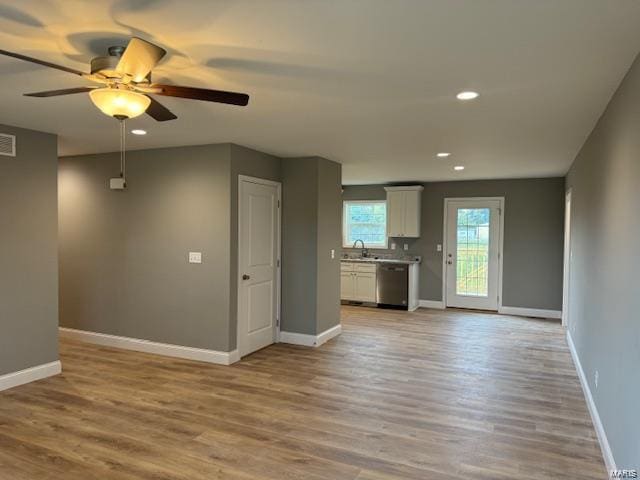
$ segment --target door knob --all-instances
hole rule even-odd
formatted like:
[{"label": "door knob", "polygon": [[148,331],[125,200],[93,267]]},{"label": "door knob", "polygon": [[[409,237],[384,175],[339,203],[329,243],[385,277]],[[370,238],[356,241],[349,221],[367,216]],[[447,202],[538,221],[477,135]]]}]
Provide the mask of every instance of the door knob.
[{"label": "door knob", "polygon": [[447,264],[451,265],[453,263],[451,262],[453,261],[449,260],[448,259]]},{"label": "door knob", "polygon": [[249,280],[250,278],[250,276],[246,274],[243,274],[242,279],[245,280]]}]

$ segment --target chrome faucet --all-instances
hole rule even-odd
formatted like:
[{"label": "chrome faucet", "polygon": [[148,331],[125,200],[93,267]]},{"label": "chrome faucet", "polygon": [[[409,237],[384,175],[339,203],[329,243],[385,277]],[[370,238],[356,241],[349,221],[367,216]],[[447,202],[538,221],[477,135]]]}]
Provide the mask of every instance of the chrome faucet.
[{"label": "chrome faucet", "polygon": [[364,241],[360,239],[358,239],[354,242],[353,247],[354,249],[357,248],[357,244],[359,241],[362,245],[362,249],[361,256],[364,258],[368,257],[368,250],[365,246]]}]

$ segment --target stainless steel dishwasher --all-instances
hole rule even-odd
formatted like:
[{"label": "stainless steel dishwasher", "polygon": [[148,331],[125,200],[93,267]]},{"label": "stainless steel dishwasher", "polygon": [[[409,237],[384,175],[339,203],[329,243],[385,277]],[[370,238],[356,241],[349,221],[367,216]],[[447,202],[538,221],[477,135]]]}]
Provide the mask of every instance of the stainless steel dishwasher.
[{"label": "stainless steel dishwasher", "polygon": [[401,263],[380,262],[377,266],[377,302],[379,307],[383,307],[407,309],[408,303],[408,285],[409,281],[408,277],[409,265]]}]

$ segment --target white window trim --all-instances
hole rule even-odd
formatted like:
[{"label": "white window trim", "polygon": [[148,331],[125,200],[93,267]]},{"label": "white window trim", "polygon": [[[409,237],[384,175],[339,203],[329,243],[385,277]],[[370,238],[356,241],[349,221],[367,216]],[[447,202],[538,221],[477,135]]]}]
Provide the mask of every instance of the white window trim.
[{"label": "white window trim", "polygon": [[[347,244],[345,241],[347,237],[346,233],[348,229],[347,224],[347,219],[346,210],[348,204],[362,204],[383,203],[387,203],[385,199],[379,199],[377,200],[343,200],[343,220],[342,224],[343,228],[342,233],[342,240],[343,248],[353,248],[353,244]],[[384,245],[372,245],[365,243],[365,248],[370,249],[379,249],[381,250],[388,249],[389,239],[387,230],[388,224],[388,217],[387,219],[387,224],[385,227],[385,241]],[[387,213],[388,216],[388,210]]]}]

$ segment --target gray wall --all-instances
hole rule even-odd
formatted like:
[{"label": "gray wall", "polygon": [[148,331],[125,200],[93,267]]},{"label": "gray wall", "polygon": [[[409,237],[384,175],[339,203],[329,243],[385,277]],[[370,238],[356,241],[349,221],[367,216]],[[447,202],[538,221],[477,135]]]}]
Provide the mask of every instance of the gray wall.
[{"label": "gray wall", "polygon": [[[60,158],[60,322],[65,327],[227,352],[236,348],[237,314],[238,175],[245,175],[283,182],[283,237],[282,330],[313,334],[339,323],[340,166],[323,158],[282,159],[237,145],[225,144],[137,151],[127,153],[127,190],[111,192],[107,181],[119,173],[119,157],[117,153]],[[197,265],[187,263],[188,251],[202,251],[204,263]],[[336,259],[330,260],[331,248],[336,249]]]},{"label": "gray wall", "polygon": [[[340,323],[339,263],[341,222],[341,202],[340,198],[341,166],[334,162],[318,157],[283,159],[283,202],[282,331],[315,335]],[[329,254],[335,249],[335,259]]]},{"label": "gray wall", "polygon": [[317,247],[316,243],[318,227],[317,220],[318,198],[317,163],[315,158],[284,159],[282,168],[283,188],[282,197],[283,201],[282,214],[283,223],[282,232],[282,250],[287,253],[282,258],[282,274],[281,331],[316,335],[317,295]]},{"label": "gray wall", "polygon": [[55,135],[1,125],[0,132],[16,135],[17,157],[0,156],[0,367],[0,375],[51,362],[58,360],[58,270],[57,237],[57,139]]},{"label": "gray wall", "polygon": [[[402,249],[404,243],[410,244],[408,253],[424,256],[420,269],[420,299],[442,301],[442,252],[437,252],[436,246],[443,243],[443,221],[444,199],[449,197],[505,196],[503,280],[503,305],[514,307],[561,310],[562,305],[563,233],[564,203],[564,178],[543,178],[536,179],[493,180],[425,183],[422,198],[422,236],[417,239],[397,239],[398,249]],[[382,185],[344,186],[343,200],[386,199],[386,193]]]},{"label": "gray wall", "polygon": [[[638,291],[640,220],[637,209],[640,205],[640,80],[640,60],[637,59],[577,157],[567,177],[567,187],[572,189],[571,236],[572,258],[569,301],[569,329],[615,458],[618,468],[640,468],[640,412],[638,405],[640,390],[640,298]],[[599,371],[599,385],[595,388],[594,377]]]},{"label": "gray wall", "polygon": [[[317,259],[317,333],[320,333],[340,323],[340,262],[342,219],[341,184],[341,164],[324,159],[319,159],[318,166],[318,198]],[[335,258],[331,258],[332,249],[335,253]]]},{"label": "gray wall", "polygon": [[[225,351],[230,350],[230,230],[231,214],[230,145],[217,145],[161,149],[127,152],[127,179],[129,188],[123,191],[110,191],[107,181],[119,173],[118,153],[61,158],[59,175],[60,305],[61,326],[187,346]],[[202,251],[203,264],[188,264],[188,251]]]}]

